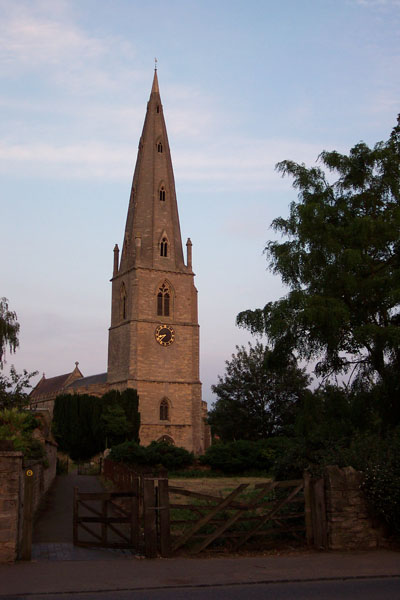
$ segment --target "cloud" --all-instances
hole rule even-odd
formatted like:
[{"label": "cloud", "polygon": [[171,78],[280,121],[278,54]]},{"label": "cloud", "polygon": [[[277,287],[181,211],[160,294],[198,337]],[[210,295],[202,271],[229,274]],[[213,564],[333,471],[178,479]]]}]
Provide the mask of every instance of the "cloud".
[{"label": "cloud", "polygon": [[[276,182],[281,178],[273,169],[277,161],[287,158],[308,163],[314,163],[321,148],[317,145],[309,144],[295,140],[278,140],[274,139],[256,140],[240,140],[236,139],[211,146],[198,147],[194,150],[180,149],[174,153],[173,160],[175,173],[179,181],[196,183],[219,182],[227,189],[238,188],[263,189],[267,183]],[[35,142],[23,144],[0,142],[0,172],[41,176],[46,176],[50,173],[57,178],[66,178],[112,180],[125,180],[127,173],[131,173],[133,160],[136,156],[136,144],[116,144],[97,141],[72,144]]]},{"label": "cloud", "polygon": [[[26,74],[30,77],[35,73],[39,74],[38,85],[44,80],[81,95],[108,89],[120,89],[123,82],[132,82],[143,76],[139,68],[133,68],[137,55],[134,45],[117,35],[99,37],[89,34],[75,23],[68,3],[58,2],[32,2],[4,3],[0,5],[0,61],[3,77],[18,78]],[[124,61],[128,63],[130,67],[124,66]]]},{"label": "cloud", "polygon": [[34,14],[33,7],[29,9],[27,4],[22,3],[18,5],[8,5],[9,10],[4,12],[0,27],[0,55],[3,63],[17,63],[31,67],[46,64],[56,65],[67,58],[73,56],[85,55],[90,58],[97,58],[104,54],[105,49],[104,45],[100,40],[85,34],[72,24],[67,22],[63,13],[63,19],[48,18]]},{"label": "cloud", "polygon": [[400,0],[355,0],[358,5],[370,7],[399,7],[400,5]]}]

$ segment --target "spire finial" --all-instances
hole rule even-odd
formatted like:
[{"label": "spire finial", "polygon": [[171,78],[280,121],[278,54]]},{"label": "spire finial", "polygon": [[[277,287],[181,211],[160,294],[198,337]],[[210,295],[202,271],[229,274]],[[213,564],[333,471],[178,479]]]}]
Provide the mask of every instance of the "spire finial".
[{"label": "spire finial", "polygon": [[158,61],[157,58],[154,59],[155,63],[154,70],[157,71],[157,65]]}]

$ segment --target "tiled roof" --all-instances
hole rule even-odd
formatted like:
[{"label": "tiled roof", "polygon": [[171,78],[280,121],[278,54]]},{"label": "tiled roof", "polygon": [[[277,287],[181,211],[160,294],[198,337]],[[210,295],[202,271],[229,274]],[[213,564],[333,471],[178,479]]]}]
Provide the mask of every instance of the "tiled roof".
[{"label": "tiled roof", "polygon": [[34,399],[39,396],[50,395],[54,395],[64,387],[71,373],[61,375],[50,378],[42,378],[34,389],[30,392],[30,398]]},{"label": "tiled roof", "polygon": [[91,385],[98,384],[107,383],[107,372],[104,373],[98,374],[81,378],[78,379],[70,383],[67,387],[67,389],[74,389]]}]

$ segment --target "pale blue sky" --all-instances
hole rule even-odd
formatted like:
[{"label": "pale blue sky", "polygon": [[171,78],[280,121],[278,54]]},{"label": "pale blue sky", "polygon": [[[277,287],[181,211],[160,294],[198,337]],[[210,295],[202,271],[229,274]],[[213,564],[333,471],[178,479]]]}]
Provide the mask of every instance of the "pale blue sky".
[{"label": "pale blue sky", "polygon": [[285,293],[278,279],[267,272],[262,250],[272,233],[269,226],[274,217],[286,215],[296,192],[273,171],[276,162],[288,158],[312,165],[323,148],[345,151],[362,139],[370,144],[387,138],[400,110],[400,0],[154,0],[148,2],[141,0],[0,0],[0,104],[3,117],[0,124],[1,224],[0,249],[2,259],[0,296],[7,296],[21,323],[21,350],[7,361],[20,369],[45,371],[48,377],[70,371],[77,359],[85,376],[106,370],[108,329],[110,317],[110,283],[114,243],[121,244],[138,141],[151,86],[155,56],[175,172],[182,236],[192,238],[201,330],[201,372],[204,400],[212,400],[210,389],[237,344],[245,343],[251,336],[235,327],[235,315],[242,309],[259,307]]}]

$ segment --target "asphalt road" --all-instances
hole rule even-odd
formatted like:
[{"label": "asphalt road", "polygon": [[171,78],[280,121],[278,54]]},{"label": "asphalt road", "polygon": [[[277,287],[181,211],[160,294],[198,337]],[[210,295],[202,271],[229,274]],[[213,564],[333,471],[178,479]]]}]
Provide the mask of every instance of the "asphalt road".
[{"label": "asphalt road", "polygon": [[400,577],[387,577],[387,578],[332,580],[305,582],[291,582],[263,584],[193,587],[138,590],[106,591],[51,594],[35,594],[4,596],[0,594],[0,600],[189,600],[335,600],[395,600],[400,599]]}]

